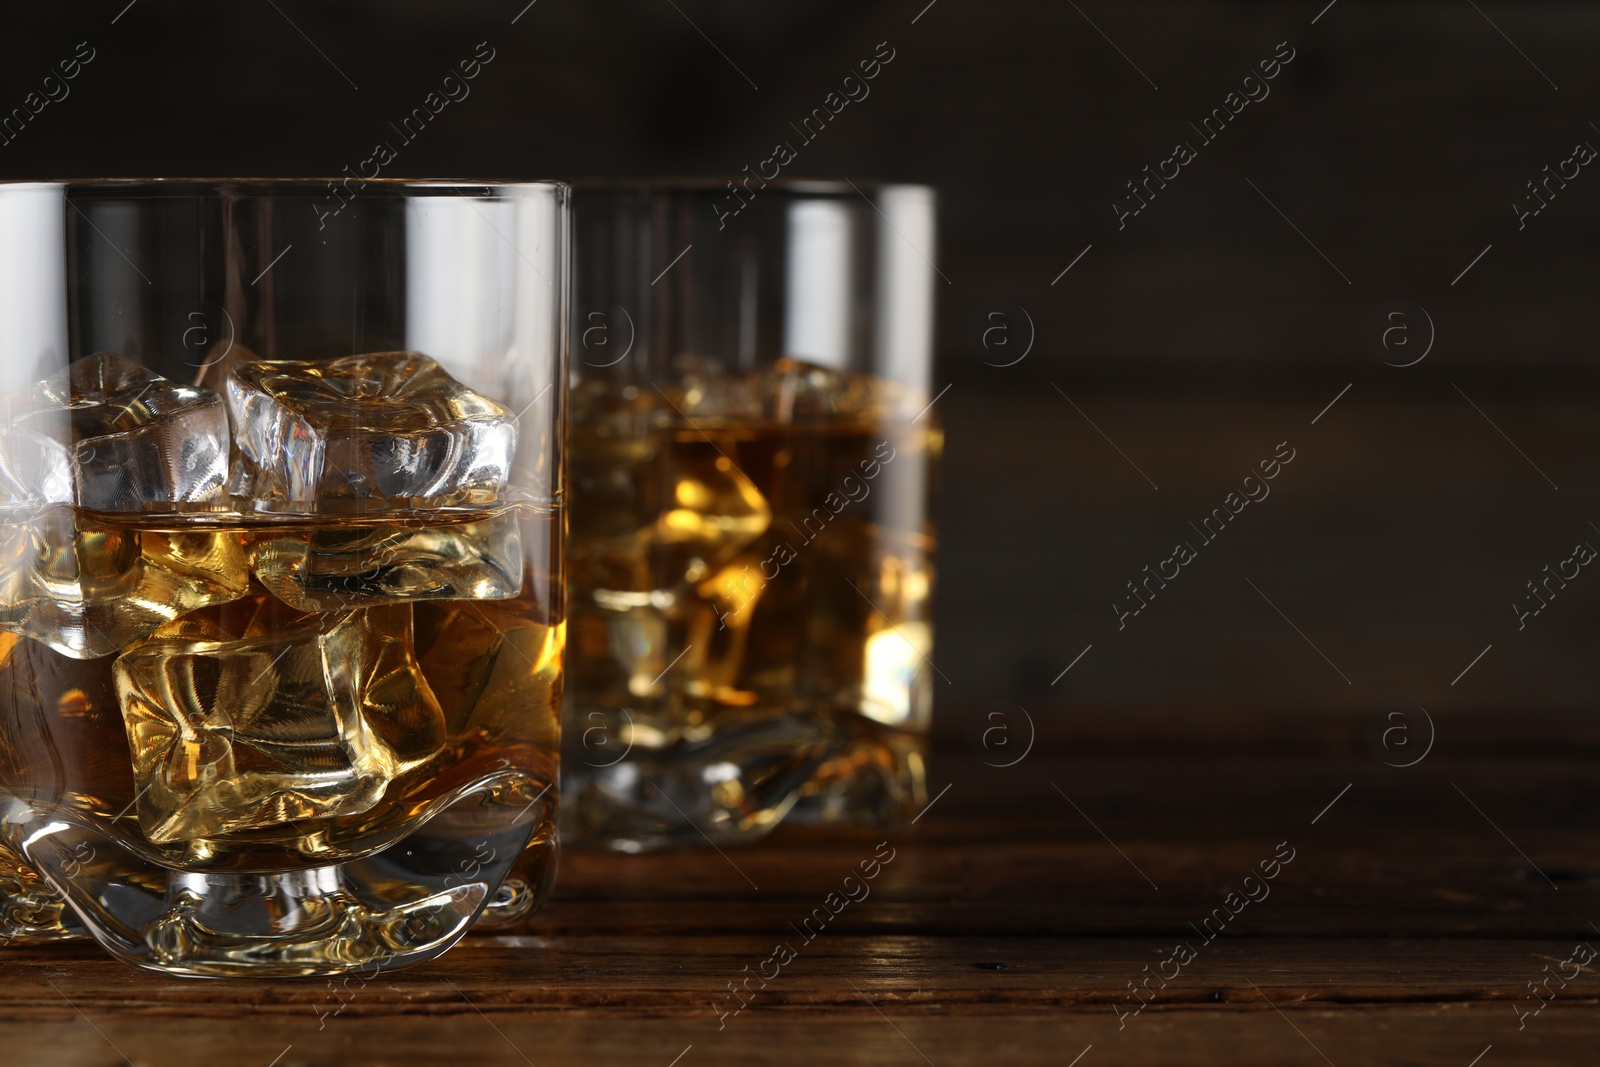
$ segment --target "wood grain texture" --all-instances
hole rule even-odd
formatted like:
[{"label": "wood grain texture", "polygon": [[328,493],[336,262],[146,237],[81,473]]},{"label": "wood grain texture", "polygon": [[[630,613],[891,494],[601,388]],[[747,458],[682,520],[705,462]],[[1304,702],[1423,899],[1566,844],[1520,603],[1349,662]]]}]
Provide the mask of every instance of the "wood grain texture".
[{"label": "wood grain texture", "polygon": [[217,1027],[178,1033],[170,1022],[139,1020],[108,1027],[104,1038],[81,1021],[68,1033],[48,1024],[24,1023],[7,1028],[13,1046],[31,1041],[33,1067],[137,1064],[216,1063],[287,1067],[436,1067],[440,1064],[557,1067],[585,1064],[689,1067],[690,1063],[764,1065],[818,1063],[889,1067],[989,1063],[1066,1067],[1085,1051],[1075,1067],[1181,1064],[1199,1067],[1315,1067],[1369,1063],[1465,1067],[1489,1045],[1494,1047],[1477,1066],[1565,1067],[1584,1062],[1594,1034],[1594,1004],[1553,1005],[1520,1035],[1509,1010],[1499,1005],[1397,1005],[1275,1010],[1262,1002],[1250,1008],[1149,1012],[1120,1033],[1114,1016],[1102,1010],[1069,1011],[1000,1028],[977,1025],[965,1017],[893,1018],[893,1027],[865,1007],[857,1017],[774,1016],[738,1020],[721,1033],[677,1019],[640,1019],[623,1026],[611,1019],[460,1015],[449,1018],[342,1019],[319,1034],[291,1020],[263,1019],[233,1030]]},{"label": "wood grain texture", "polygon": [[[201,1063],[219,1056],[240,1065],[433,1064],[446,1060],[489,1064],[694,1063],[1053,1064],[1147,1064],[1468,1064],[1489,1045],[1483,1065],[1580,1063],[1597,1030],[1600,974],[1584,968],[1536,1016],[1528,985],[1555,971],[1579,943],[1600,944],[1600,866],[1592,857],[1600,774],[1588,721],[1567,722],[1574,746],[1523,740],[1495,752],[1493,720],[1465,721],[1415,768],[1386,767],[1362,741],[1364,717],[1330,715],[1301,735],[1283,728],[1281,716],[1219,711],[1203,731],[1187,716],[1144,712],[1138,744],[1129,729],[1087,728],[1072,749],[1044,746],[1010,769],[987,767],[963,750],[942,750],[933,761],[935,789],[951,786],[916,825],[876,831],[787,827],[753,848],[630,856],[568,850],[555,898],[523,933],[473,938],[430,966],[339,981],[191,982],[137,972],[81,944],[6,949],[0,956],[0,1064],[71,1065]],[[809,942],[796,928],[885,840],[895,852],[860,901],[845,904]],[[1286,842],[1294,850],[1261,899],[1227,908],[1228,894]],[[767,962],[782,941],[795,958],[737,999],[729,990]],[[1129,987],[1166,972],[1179,941],[1193,954],[1172,979]],[[1227,922],[1210,938],[1197,926],[1221,906]]]}]

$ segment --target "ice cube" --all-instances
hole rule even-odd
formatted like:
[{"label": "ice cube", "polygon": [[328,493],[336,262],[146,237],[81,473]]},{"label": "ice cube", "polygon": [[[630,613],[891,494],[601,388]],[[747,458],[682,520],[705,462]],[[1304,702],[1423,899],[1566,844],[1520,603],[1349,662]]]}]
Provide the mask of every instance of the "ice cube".
[{"label": "ice cube", "polygon": [[686,375],[680,405],[683,414],[694,419],[739,419],[789,422],[906,418],[915,414],[921,406],[917,391],[894,381],[863,373],[841,370],[786,357],[744,376]]},{"label": "ice cube", "polygon": [[672,405],[681,400],[681,392],[675,400],[673,391],[634,385],[618,385],[608,381],[593,378],[572,383],[569,396],[569,407],[573,423],[592,428],[605,426],[608,432],[624,433],[644,430],[654,421],[668,422],[672,413]]},{"label": "ice cube", "polygon": [[0,518],[0,630],[29,636],[70,657],[83,660],[107,655],[141,638],[185,612],[237,599],[247,591],[249,576],[239,536],[195,526],[179,530],[157,530],[99,519],[62,504],[39,508],[9,509]]},{"label": "ice cube", "polygon": [[15,518],[31,517],[40,507],[53,503],[71,503],[73,499],[74,475],[71,453],[62,444],[46,435],[0,424],[0,523]]},{"label": "ice cube", "polygon": [[[229,440],[226,411],[219,394],[169,380],[116,353],[99,353],[75,360],[56,376],[39,383],[21,403],[12,397],[12,427],[51,437],[70,450],[74,501],[83,507],[106,511],[150,510],[160,504],[222,501],[225,497],[228,472]],[[59,483],[58,462],[51,456],[43,469],[46,484]],[[59,491],[51,489],[49,499],[60,499]]]},{"label": "ice cube", "polygon": [[[670,719],[704,666],[708,636],[718,625],[712,601],[696,592],[696,586],[720,571],[767,530],[774,516],[770,504],[727,453],[735,451],[735,440],[724,434],[721,446],[697,432],[655,431],[639,436],[593,434],[585,427],[575,433],[571,453],[572,486],[583,507],[573,509],[569,556],[574,594],[570,610],[576,653],[571,660],[575,687],[639,711],[639,728],[655,717]],[[660,708],[641,707],[640,701],[660,704]]]},{"label": "ice cube", "polygon": [[393,779],[439,753],[446,739],[441,708],[415,662],[410,604],[310,615],[293,612],[269,596],[258,596],[251,612],[240,606],[185,616],[117,658],[114,674],[140,792],[137,811],[142,832],[153,843],[188,842],[307,820],[357,815],[379,803]]},{"label": "ice cube", "polygon": [[299,513],[384,503],[394,506],[482,505],[498,502],[507,486],[516,439],[515,418],[504,407],[464,386],[428,356],[413,352],[391,352],[347,357],[329,361],[256,361],[237,364],[227,378],[227,394],[243,468],[235,472],[235,492],[254,499],[262,509]]},{"label": "ice cube", "polygon": [[557,746],[555,715],[548,713],[559,706],[566,632],[565,623],[546,624],[494,605],[456,601],[418,604],[415,609],[415,642],[419,662],[447,716],[451,734],[477,736],[493,742]]},{"label": "ice cube", "polygon": [[722,562],[765,531],[771,520],[771,510],[764,497],[742,470],[718,450],[691,442],[688,448],[673,446],[661,475],[667,488],[666,505],[654,524],[649,539],[661,545],[683,545],[704,556],[709,564]]},{"label": "ice cube", "polygon": [[395,602],[440,599],[508,599],[517,596],[523,585],[523,554],[516,512],[505,512],[476,522],[422,523],[415,519],[358,525],[270,528],[254,535],[249,548],[250,565],[263,585],[290,606],[303,611],[322,611]]},{"label": "ice cube", "polygon": [[697,434],[679,439],[670,433],[618,438],[575,434],[571,455],[572,481],[584,504],[572,514],[571,564],[583,587],[616,590],[661,590],[668,600],[686,594],[692,585],[722,566],[767,529],[772,519],[772,508],[747,475],[719,447]]}]

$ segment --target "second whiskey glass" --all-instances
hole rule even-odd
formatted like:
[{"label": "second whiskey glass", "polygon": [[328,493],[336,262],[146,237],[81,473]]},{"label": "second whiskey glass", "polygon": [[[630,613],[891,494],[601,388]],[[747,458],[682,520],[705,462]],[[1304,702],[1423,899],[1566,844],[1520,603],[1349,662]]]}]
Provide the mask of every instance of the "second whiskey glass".
[{"label": "second whiskey glass", "polygon": [[738,189],[708,183],[580,185],[575,189],[569,609],[572,649],[564,726],[564,839],[633,851],[667,845],[754,840],[784,818],[871,823],[894,821],[925,802],[924,743],[931,711],[934,478],[942,442],[931,393],[933,194],[919,186],[747,182]]}]

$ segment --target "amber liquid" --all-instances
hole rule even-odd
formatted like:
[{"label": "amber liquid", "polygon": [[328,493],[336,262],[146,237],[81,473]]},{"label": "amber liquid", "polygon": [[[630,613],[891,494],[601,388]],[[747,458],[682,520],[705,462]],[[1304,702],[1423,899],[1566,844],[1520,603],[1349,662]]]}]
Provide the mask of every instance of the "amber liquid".
[{"label": "amber liquid", "polygon": [[[386,850],[468,790],[489,784],[540,814],[531,840],[485,918],[508,923],[530,912],[547,891],[553,867],[559,707],[565,634],[559,578],[560,516],[524,506],[405,518],[258,522],[186,516],[182,520],[65,510],[50,521],[77,528],[73,591],[89,605],[74,633],[51,603],[8,611],[6,629],[0,636],[0,794],[73,814],[119,843],[83,857],[85,865],[116,865],[120,848],[175,872],[275,872],[319,868]],[[11,851],[0,848],[0,899],[7,901],[8,936],[49,937],[70,922],[52,891]],[[43,558],[40,536],[15,526],[2,529],[10,594],[25,571],[44,589],[62,563]],[[474,562],[477,548],[486,560],[517,553],[510,572]],[[470,826],[462,828],[464,855],[471,856]]]},{"label": "amber liquid", "polygon": [[784,816],[850,822],[890,822],[925,802],[923,749],[931,708],[932,482],[943,437],[934,425],[861,419],[791,422],[694,418],[627,432],[615,421],[573,427],[571,452],[572,691],[568,700],[565,763],[570,781],[607,777],[568,806],[569,826],[578,837],[632,849],[660,844],[649,816],[631,817],[617,800],[618,767],[636,761],[643,779],[676,765],[683,783],[696,776],[711,783],[696,809],[681,791],[659,815],[670,821],[676,812],[694,823],[681,840],[749,838]]}]

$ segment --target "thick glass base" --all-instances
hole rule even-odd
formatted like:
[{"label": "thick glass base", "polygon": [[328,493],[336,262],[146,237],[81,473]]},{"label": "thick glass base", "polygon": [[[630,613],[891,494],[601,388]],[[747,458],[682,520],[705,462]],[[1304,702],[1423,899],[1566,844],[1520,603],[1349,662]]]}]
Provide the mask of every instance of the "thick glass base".
[{"label": "thick glass base", "polygon": [[856,715],[794,711],[760,717],[749,715],[661,748],[632,747],[622,759],[605,766],[592,766],[593,753],[568,752],[563,762],[562,836],[569,842],[635,853],[669,847],[742,844],[757,840],[786,818],[810,822],[880,825],[900,822],[926,803],[922,737],[877,725]]},{"label": "thick glass base", "polygon": [[600,767],[584,762],[591,754],[571,752],[563,759],[563,839],[632,853],[682,845],[739,844],[762,837],[786,815],[804,786],[835,751],[835,741],[822,717],[800,711],[757,716],[747,714],[717,728],[705,728],[664,747],[648,748],[636,743],[623,759]]},{"label": "thick glass base", "polygon": [[[388,969],[423,962],[450,948],[480,916],[505,926],[529,914],[548,887],[528,884],[528,876],[547,880],[554,868],[553,789],[538,797],[521,775],[500,775],[458,794],[384,849],[340,864],[288,871],[177,871],[148,859],[122,832],[72,810],[15,797],[0,801],[0,825],[5,842],[64,897],[78,923],[105,948],[130,963],[171,975],[213,977],[334,975],[360,968]],[[32,928],[70,933],[75,924],[62,913],[39,912]],[[20,905],[8,900],[8,912],[21,916]]]},{"label": "thick glass base", "polygon": [[34,943],[85,938],[87,934],[59,893],[4,845],[0,843],[0,945]]},{"label": "thick glass base", "polygon": [[798,823],[891,826],[913,817],[927,805],[925,737],[860,719],[850,725],[848,737],[805,785],[786,819]]}]

